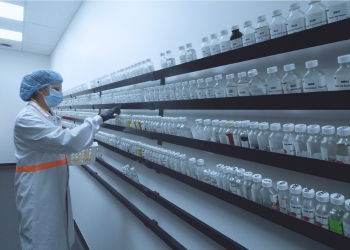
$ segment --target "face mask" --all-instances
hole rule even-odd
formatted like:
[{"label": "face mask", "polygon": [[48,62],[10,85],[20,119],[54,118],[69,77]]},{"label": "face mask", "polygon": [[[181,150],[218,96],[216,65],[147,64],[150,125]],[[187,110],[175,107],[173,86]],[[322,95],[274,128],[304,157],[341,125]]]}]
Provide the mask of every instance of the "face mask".
[{"label": "face mask", "polygon": [[48,96],[44,96],[45,101],[49,108],[50,107],[56,107],[61,103],[63,99],[63,95],[62,92],[59,92],[53,89],[50,89],[50,95]]}]

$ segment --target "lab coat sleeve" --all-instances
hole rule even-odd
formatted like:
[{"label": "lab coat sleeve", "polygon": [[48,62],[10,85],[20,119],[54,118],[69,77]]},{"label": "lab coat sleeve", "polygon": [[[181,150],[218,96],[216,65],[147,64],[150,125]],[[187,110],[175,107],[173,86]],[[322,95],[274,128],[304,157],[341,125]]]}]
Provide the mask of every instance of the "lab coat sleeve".
[{"label": "lab coat sleeve", "polygon": [[88,147],[93,143],[94,137],[103,122],[101,116],[98,115],[92,118],[85,119],[84,123],[77,127],[71,130],[67,129],[62,129],[62,127],[58,126],[49,125],[42,120],[36,114],[27,113],[17,119],[15,126],[15,143],[23,143],[28,147],[41,152],[50,153],[66,154],[78,152]]}]

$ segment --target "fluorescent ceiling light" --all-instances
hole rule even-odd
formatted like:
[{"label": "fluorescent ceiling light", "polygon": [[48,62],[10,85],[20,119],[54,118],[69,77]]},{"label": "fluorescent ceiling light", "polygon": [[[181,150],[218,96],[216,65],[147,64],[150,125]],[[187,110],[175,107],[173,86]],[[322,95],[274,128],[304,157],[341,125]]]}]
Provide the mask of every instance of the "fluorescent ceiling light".
[{"label": "fluorescent ceiling light", "polygon": [[20,6],[3,2],[0,2],[0,17],[2,17],[16,20],[21,21],[23,21],[23,6]]},{"label": "fluorescent ceiling light", "polygon": [[18,41],[22,41],[22,34],[21,32],[17,32],[8,30],[0,29],[0,38],[12,40]]}]

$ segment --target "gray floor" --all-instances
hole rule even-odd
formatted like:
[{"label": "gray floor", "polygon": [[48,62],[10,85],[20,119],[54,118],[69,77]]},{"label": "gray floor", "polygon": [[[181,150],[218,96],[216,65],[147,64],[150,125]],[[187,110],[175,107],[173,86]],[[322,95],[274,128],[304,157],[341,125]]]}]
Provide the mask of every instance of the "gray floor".
[{"label": "gray floor", "polygon": [[[18,220],[18,216],[15,204],[14,193],[14,183],[15,167],[5,167],[1,166],[0,169],[0,250],[21,250],[18,228],[19,221]],[[76,237],[76,241],[73,245],[71,250],[87,250],[82,239]],[[76,233],[77,236],[79,235],[77,231]]]}]

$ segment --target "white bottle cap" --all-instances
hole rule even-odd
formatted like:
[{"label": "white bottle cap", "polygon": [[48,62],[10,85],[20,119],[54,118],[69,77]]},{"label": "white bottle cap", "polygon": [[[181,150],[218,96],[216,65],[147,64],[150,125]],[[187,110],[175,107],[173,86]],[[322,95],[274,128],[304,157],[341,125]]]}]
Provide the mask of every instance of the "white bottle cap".
[{"label": "white bottle cap", "polygon": [[219,123],[220,126],[225,126],[225,125],[227,121],[228,120],[221,120]]},{"label": "white bottle cap", "polygon": [[197,81],[197,85],[198,84],[204,83],[204,80],[202,79],[198,79]]},{"label": "white bottle cap", "polygon": [[294,194],[301,194],[302,190],[302,187],[298,184],[294,184],[290,185],[290,192]]},{"label": "white bottle cap", "polygon": [[247,180],[252,180],[252,177],[253,173],[251,172],[245,172],[244,175],[244,179]]},{"label": "white bottle cap", "polygon": [[231,27],[231,31],[236,30],[240,29],[239,28],[239,26],[237,25],[235,25]]},{"label": "white bottle cap", "polygon": [[259,16],[257,18],[257,22],[266,21],[266,16],[264,15]]},{"label": "white bottle cap", "polygon": [[210,173],[210,177],[213,178],[215,178],[215,180],[218,173],[215,171],[211,171]]},{"label": "white bottle cap", "polygon": [[234,74],[228,74],[227,76],[226,74],[226,79],[229,80],[230,79],[234,79]]},{"label": "white bottle cap", "polygon": [[204,121],[204,125],[210,125],[211,124],[211,120],[209,119],[205,119]]},{"label": "white bottle cap", "polygon": [[179,158],[183,160],[186,159],[186,154],[182,154],[179,156],[181,157]]},{"label": "white bottle cap", "polygon": [[262,182],[262,186],[265,187],[272,187],[272,180],[270,179],[263,179]]},{"label": "white bottle cap", "polygon": [[276,9],[278,10],[274,10],[272,13],[272,17],[279,16],[277,15],[282,15],[282,10],[280,9]]},{"label": "white bottle cap", "polygon": [[293,132],[294,130],[294,124],[292,123],[288,123],[283,125],[283,130],[286,132]]},{"label": "white bottle cap", "polygon": [[229,32],[225,29],[226,30],[223,30],[220,32],[221,36],[229,34],[227,33]]},{"label": "white bottle cap", "polygon": [[217,167],[216,168],[218,172],[219,172],[223,171],[224,167],[224,165],[223,164],[219,164],[215,166]]},{"label": "white bottle cap", "polygon": [[264,129],[268,129],[269,127],[269,123],[265,122],[261,122],[260,124],[259,122],[259,129],[262,129],[260,130]]},{"label": "white bottle cap", "polygon": [[207,78],[204,80],[208,83],[213,81],[213,78],[211,77]]},{"label": "white bottle cap", "polygon": [[329,202],[329,193],[325,191],[319,191],[317,192],[316,193],[316,200],[322,202]]},{"label": "white bottle cap", "polygon": [[167,54],[170,54],[171,52],[171,50],[166,51]]},{"label": "white bottle cap", "polygon": [[250,122],[248,121],[242,121],[241,124],[242,127],[249,127],[250,126]]},{"label": "white bottle cap", "polygon": [[194,80],[190,80],[189,83],[191,85],[195,85],[196,83],[196,81]]},{"label": "white bottle cap", "polygon": [[304,187],[302,191],[303,197],[308,198],[314,198],[315,196],[315,190],[307,187]]},{"label": "white bottle cap", "polygon": [[250,129],[257,129],[259,127],[259,123],[257,122],[251,122],[250,125]]},{"label": "white bottle cap", "polygon": [[223,170],[223,172],[227,174],[228,173],[230,173],[230,167],[229,166],[225,166]]},{"label": "white bottle cap", "polygon": [[198,159],[197,161],[197,165],[201,165],[199,166],[204,165],[205,161],[204,163],[204,159]]},{"label": "white bottle cap", "polygon": [[238,78],[242,78],[247,76],[246,72],[242,72],[238,73]]},{"label": "white bottle cap", "polygon": [[165,53],[160,53],[160,56],[165,56]]},{"label": "white bottle cap", "polygon": [[300,9],[300,7],[299,3],[294,3],[290,5],[290,10]]},{"label": "white bottle cap", "polygon": [[349,212],[350,210],[350,199],[349,199],[345,201],[345,207]]},{"label": "white bottle cap", "polygon": [[337,205],[343,205],[345,198],[342,194],[336,193],[332,193],[330,197],[331,197],[331,203]]},{"label": "white bottle cap", "polygon": [[252,24],[253,23],[249,20],[250,21],[245,21],[244,23],[244,27],[251,26]]},{"label": "white bottle cap", "polygon": [[217,34],[215,33],[210,36],[212,40],[213,39],[216,39],[217,38]]},{"label": "white bottle cap", "polygon": [[242,123],[241,121],[235,121],[234,124],[235,129],[236,128],[241,127]]},{"label": "white bottle cap", "polygon": [[203,172],[205,176],[209,176],[210,174],[210,169],[205,169]]},{"label": "white bottle cap", "polygon": [[230,169],[230,173],[234,175],[238,174],[237,173],[237,167],[233,167]]},{"label": "white bottle cap", "polygon": [[346,63],[350,62],[350,54],[346,55],[340,56],[336,59],[338,59],[338,63]]},{"label": "white bottle cap", "polygon": [[261,182],[262,180],[262,176],[259,174],[255,174],[251,177],[253,177],[253,181],[256,182]]},{"label": "white bottle cap", "polygon": [[249,77],[253,77],[257,75],[258,75],[258,73],[256,69],[253,69],[248,71],[248,75]]},{"label": "white bottle cap", "polygon": [[244,175],[245,171],[245,169],[241,168],[242,169],[238,169],[237,172],[237,176],[243,177],[242,176]]},{"label": "white bottle cap", "polygon": [[327,126],[323,126],[322,129],[322,133],[325,135],[331,135],[335,134],[335,127],[331,125],[325,125]]},{"label": "white bottle cap", "polygon": [[202,40],[203,44],[205,42],[208,42],[209,41],[208,37],[203,37]]},{"label": "white bottle cap", "polygon": [[183,81],[185,82],[182,82],[182,85],[183,87],[188,86],[188,82],[187,81]]},{"label": "white bottle cap", "polygon": [[271,131],[277,131],[281,130],[281,124],[279,123],[272,123],[270,126]]},{"label": "white bottle cap", "polygon": [[288,182],[284,181],[278,181],[277,184],[277,189],[280,190],[288,190]]},{"label": "white bottle cap", "polygon": [[202,124],[202,119],[196,119],[195,122],[197,125],[200,124]]},{"label": "white bottle cap", "polygon": [[188,43],[187,45],[186,43],[186,48],[192,48],[192,43]]},{"label": "white bottle cap", "polygon": [[212,123],[213,126],[215,126],[219,125],[219,120],[213,120]]},{"label": "white bottle cap", "polygon": [[218,75],[217,74],[214,78],[216,79],[214,80],[221,80],[223,78],[222,75],[222,74]]},{"label": "white bottle cap", "polygon": [[273,73],[279,72],[278,71],[278,70],[277,66],[272,67],[268,68],[267,69],[267,73],[270,73],[268,74]]},{"label": "white bottle cap", "polygon": [[225,127],[230,128],[228,127],[233,127],[234,125],[234,121],[227,121],[225,125]]},{"label": "white bottle cap", "polygon": [[350,127],[346,126],[341,126],[343,127],[338,127],[337,130],[337,134],[340,136],[349,136],[350,134]]},{"label": "white bottle cap", "polygon": [[193,164],[196,163],[196,158],[190,158],[189,161],[189,163]]},{"label": "white bottle cap", "polygon": [[306,124],[299,124],[295,125],[295,132],[306,132],[307,127]]},{"label": "white bottle cap", "polygon": [[295,64],[287,64],[289,65],[284,65],[284,71],[288,71],[295,70]]},{"label": "white bottle cap", "polygon": [[313,61],[309,61],[305,62],[305,66],[307,69],[317,67],[318,65],[318,60],[311,60]]},{"label": "white bottle cap", "polygon": [[180,50],[184,50],[186,48],[184,46],[180,46],[179,49]]},{"label": "white bottle cap", "polygon": [[320,126],[315,124],[313,125],[309,125],[307,128],[308,133],[313,134],[321,133],[320,132]]}]

